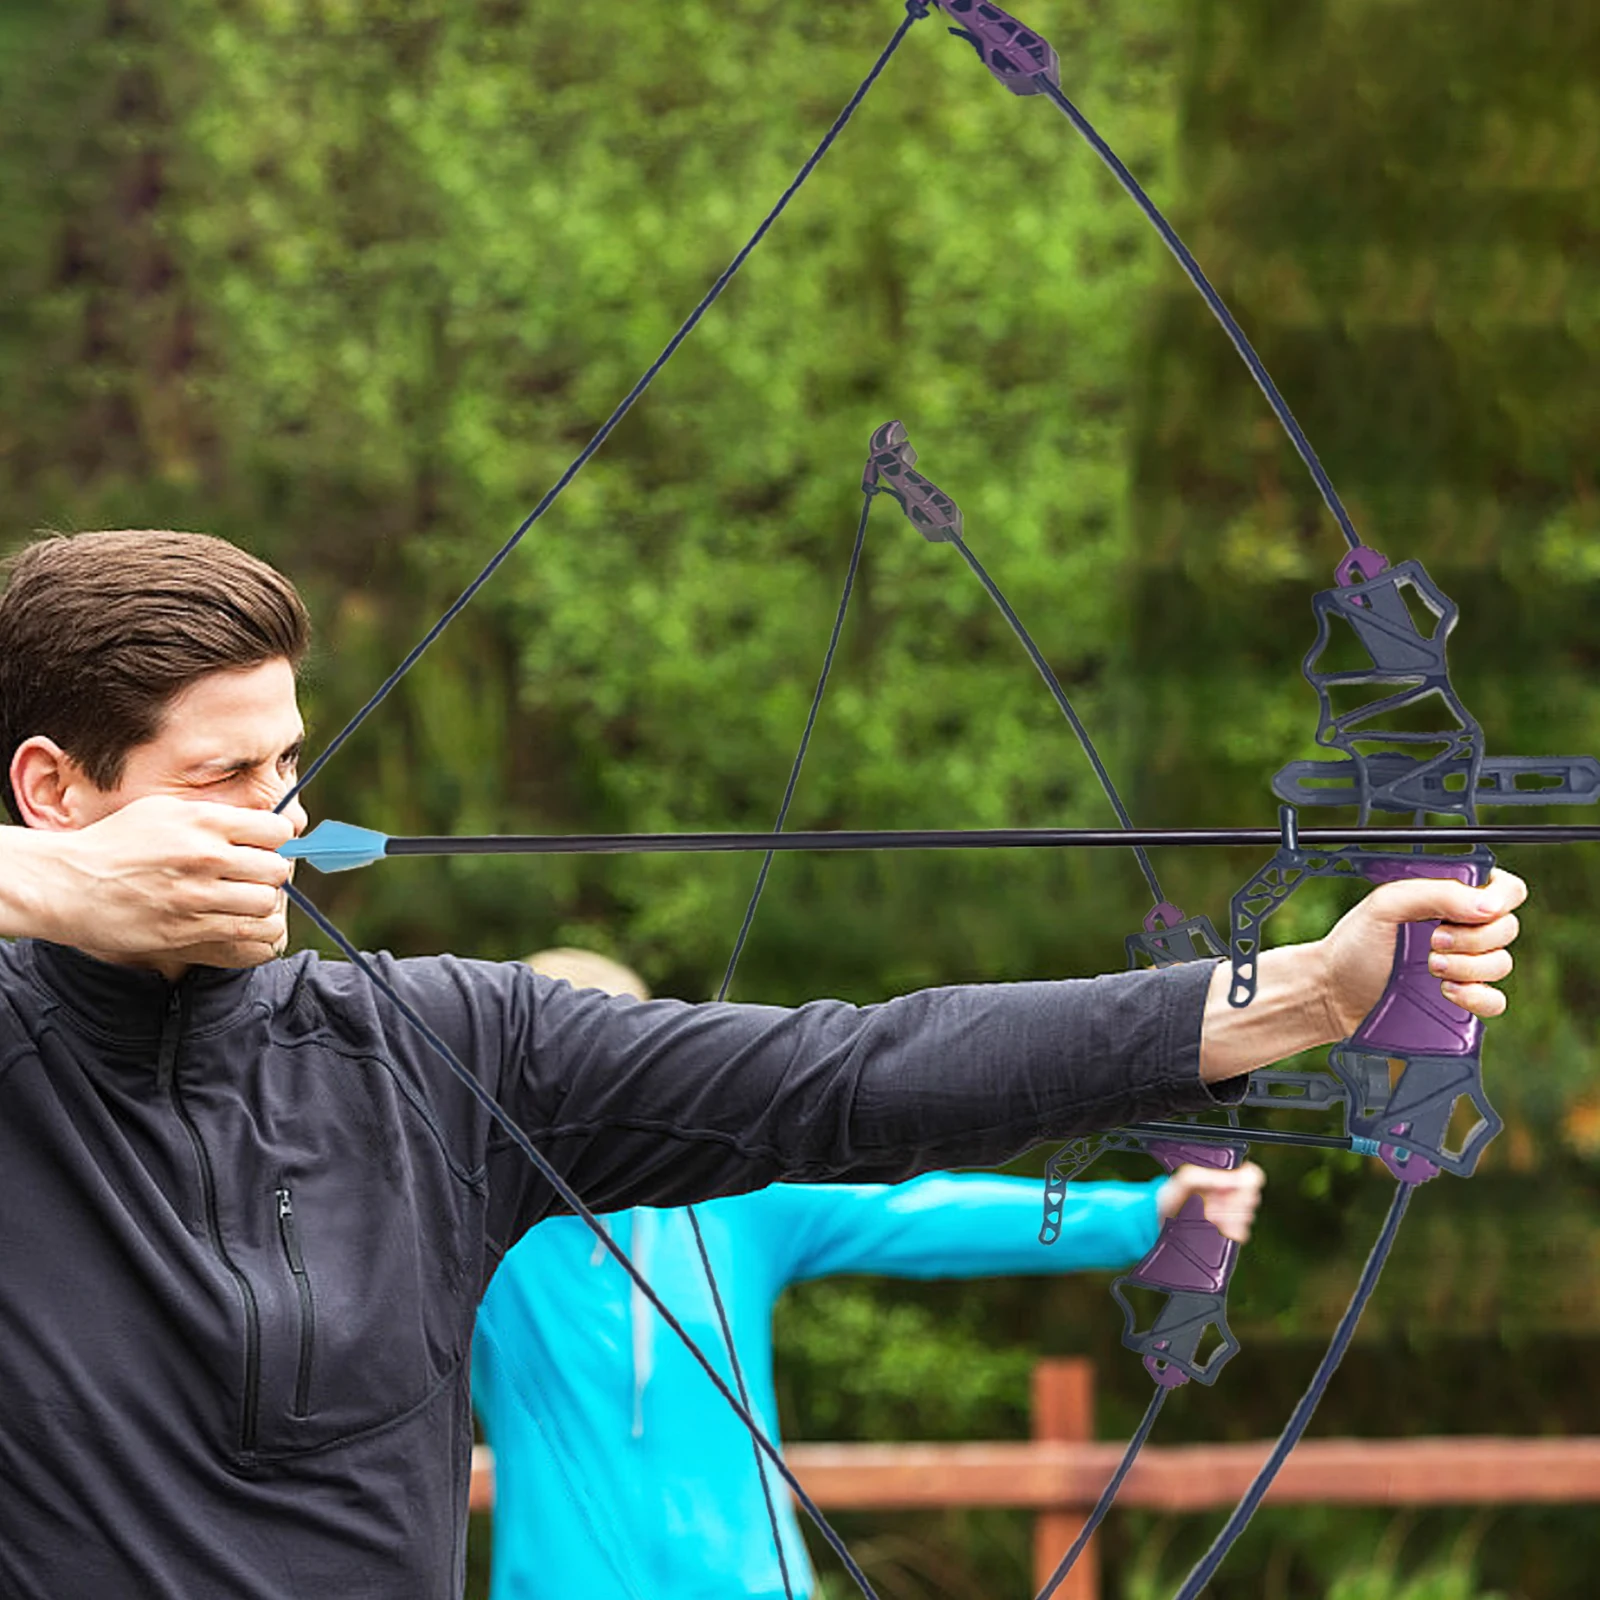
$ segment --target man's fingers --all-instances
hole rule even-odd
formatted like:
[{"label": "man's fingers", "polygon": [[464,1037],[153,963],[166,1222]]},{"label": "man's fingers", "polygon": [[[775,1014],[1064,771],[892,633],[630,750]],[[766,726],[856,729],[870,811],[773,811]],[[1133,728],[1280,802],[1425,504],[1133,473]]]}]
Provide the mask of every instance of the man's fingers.
[{"label": "man's fingers", "polygon": [[[250,929],[253,923],[276,916],[282,921],[284,897],[281,888],[267,883],[248,883],[223,880],[198,886],[195,891],[202,913],[216,918],[220,926],[226,922],[229,936],[236,936],[237,932]],[[258,937],[259,929],[254,933],[245,932],[246,937]]]},{"label": "man's fingers", "polygon": [[1431,948],[1434,952],[1481,954],[1492,950],[1501,949],[1515,941],[1520,931],[1520,922],[1514,914],[1508,913],[1490,922],[1477,925],[1441,924],[1432,937]]},{"label": "man's fingers", "polygon": [[1476,1016],[1487,1020],[1501,1016],[1507,1008],[1507,999],[1502,991],[1484,984],[1456,984],[1447,982],[1440,985],[1445,998]]},{"label": "man's fingers", "polygon": [[228,842],[261,850],[275,851],[294,836],[294,828],[287,818],[271,811],[248,807],[213,804],[209,802],[183,802],[194,815],[194,820],[210,825]]},{"label": "man's fingers", "polygon": [[221,863],[220,878],[242,883],[265,884],[280,888],[289,881],[293,870],[293,863],[271,850],[263,848],[252,849],[230,844]]},{"label": "man's fingers", "polygon": [[1497,949],[1481,955],[1448,955],[1433,953],[1428,960],[1429,971],[1438,977],[1460,985],[1499,982],[1510,974],[1513,964],[1509,950]]},{"label": "man's fingers", "polygon": [[1446,878],[1409,878],[1380,887],[1372,896],[1373,905],[1381,905],[1385,918],[1397,922],[1437,920],[1462,927],[1475,927],[1496,922],[1521,905],[1528,895],[1525,883],[1514,875],[1496,868],[1486,886],[1474,887]]}]

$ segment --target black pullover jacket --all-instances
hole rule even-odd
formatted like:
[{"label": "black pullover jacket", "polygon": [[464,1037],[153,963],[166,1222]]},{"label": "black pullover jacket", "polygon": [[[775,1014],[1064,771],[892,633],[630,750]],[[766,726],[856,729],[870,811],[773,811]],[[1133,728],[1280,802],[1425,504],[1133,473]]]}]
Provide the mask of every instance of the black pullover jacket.
[{"label": "black pullover jacket", "polygon": [[[391,1005],[352,967],[303,955],[247,971],[196,970],[178,984],[49,944],[0,944],[0,1596],[13,1600],[457,1600],[462,1586],[471,1437],[467,1359],[477,1303],[499,1256],[554,1204],[549,1188]],[[521,965],[377,958],[382,970],[596,1209],[682,1204],[787,1180],[895,1181],[930,1168],[998,1163],[1037,1142],[1216,1104],[1196,1073],[1208,964],[1085,981],[945,988],[862,1009],[829,1000],[795,1009],[619,1000],[542,978]]]}]

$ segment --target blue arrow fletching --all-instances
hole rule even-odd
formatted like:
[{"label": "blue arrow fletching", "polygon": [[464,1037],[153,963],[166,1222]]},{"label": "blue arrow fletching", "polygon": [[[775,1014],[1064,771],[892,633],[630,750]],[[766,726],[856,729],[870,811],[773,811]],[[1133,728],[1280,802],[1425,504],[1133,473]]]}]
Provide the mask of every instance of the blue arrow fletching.
[{"label": "blue arrow fletching", "polygon": [[303,837],[290,841],[280,848],[278,853],[291,860],[303,860],[323,873],[349,871],[369,865],[385,856],[389,837],[380,832],[333,820],[320,823]]}]

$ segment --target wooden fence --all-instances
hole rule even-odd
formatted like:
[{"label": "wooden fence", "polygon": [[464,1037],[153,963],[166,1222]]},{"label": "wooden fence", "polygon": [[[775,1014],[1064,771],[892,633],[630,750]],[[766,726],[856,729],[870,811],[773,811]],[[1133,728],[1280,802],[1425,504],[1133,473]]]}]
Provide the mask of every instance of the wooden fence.
[{"label": "wooden fence", "polygon": [[[1033,1510],[1035,1587],[1041,1587],[1074,1538],[1125,1449],[1123,1442],[1094,1442],[1093,1367],[1084,1359],[1042,1361],[1034,1370],[1032,1440],[951,1444],[791,1444],[786,1457],[807,1489],[826,1510],[1004,1507]],[[1345,1504],[1375,1506],[1600,1502],[1600,1437],[1534,1439],[1452,1436],[1403,1440],[1311,1439],[1299,1444],[1266,1497],[1273,1504]],[[1228,1508],[1238,1500],[1273,1446],[1270,1440],[1235,1445],[1146,1446],[1123,1486],[1117,1505],[1183,1513]],[[1101,1590],[1094,1541],[1058,1593],[1059,1600],[1098,1600]],[[492,1459],[481,1447],[474,1456],[472,1509],[493,1507]]]}]

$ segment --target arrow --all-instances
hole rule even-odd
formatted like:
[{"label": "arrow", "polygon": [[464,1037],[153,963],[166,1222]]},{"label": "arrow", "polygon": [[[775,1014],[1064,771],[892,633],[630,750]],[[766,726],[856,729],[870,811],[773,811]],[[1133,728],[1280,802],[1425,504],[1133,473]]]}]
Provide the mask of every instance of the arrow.
[{"label": "arrow", "polygon": [[[1108,848],[1184,846],[1277,848],[1284,838],[1278,827],[1231,827],[1175,829],[828,830],[784,832],[706,832],[702,833],[437,836],[394,836],[330,819],[280,848],[279,854],[329,873],[353,870],[389,857],[408,856],[850,851],[1045,848]],[[1354,827],[1301,829],[1298,836],[1301,846],[1332,850],[1347,845],[1391,847],[1600,843],[1600,825],[1432,826],[1361,829]]]}]

